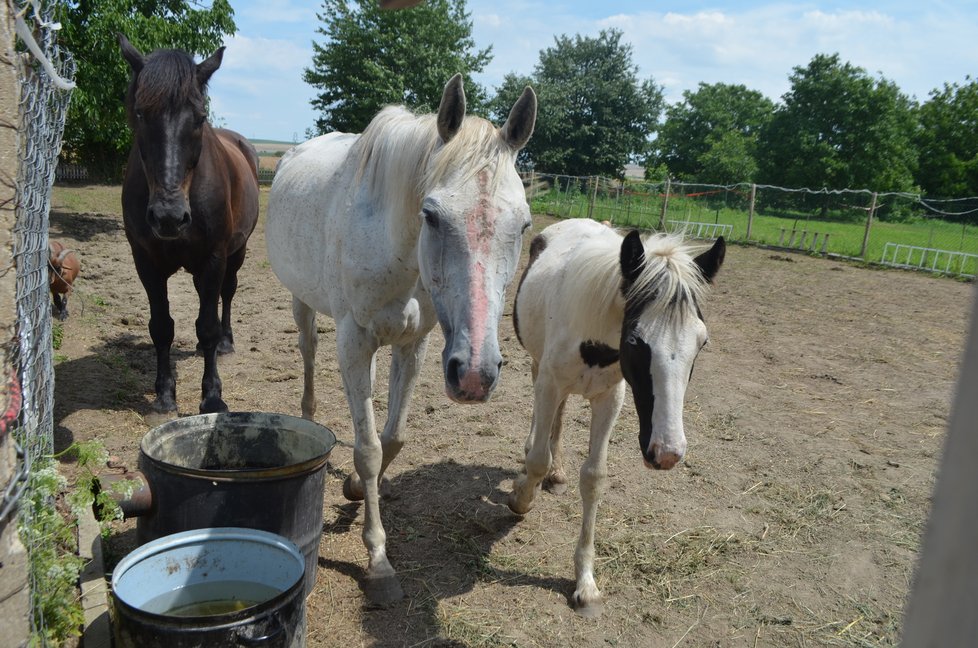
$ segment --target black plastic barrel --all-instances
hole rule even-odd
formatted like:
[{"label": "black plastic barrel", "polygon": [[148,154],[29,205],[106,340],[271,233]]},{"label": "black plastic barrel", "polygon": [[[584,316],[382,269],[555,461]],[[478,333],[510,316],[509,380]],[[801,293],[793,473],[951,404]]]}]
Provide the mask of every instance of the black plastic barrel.
[{"label": "black plastic barrel", "polygon": [[215,648],[246,646],[269,648],[302,648],[305,644],[305,598],[303,594],[304,557],[295,544],[281,536],[253,529],[233,528],[211,528],[173,534],[143,545],[129,554],[116,566],[112,576],[112,624],[115,648]]},{"label": "black plastic barrel", "polygon": [[307,420],[281,414],[233,412],[190,416],[166,422],[147,433],[141,441],[140,470],[151,494],[148,510],[137,511],[137,540],[141,544],[178,532],[211,527],[247,527],[282,535],[297,544],[305,557],[305,595],[311,591],[316,579],[319,544],[322,532],[325,465],[336,440],[330,429]]}]

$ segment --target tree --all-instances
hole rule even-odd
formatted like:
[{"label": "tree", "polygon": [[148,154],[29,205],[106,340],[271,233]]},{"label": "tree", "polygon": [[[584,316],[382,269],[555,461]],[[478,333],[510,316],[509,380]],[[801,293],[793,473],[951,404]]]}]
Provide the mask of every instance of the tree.
[{"label": "tree", "polygon": [[579,176],[597,174],[619,177],[623,175],[625,164],[631,160],[644,158],[648,149],[650,134],[654,132],[663,104],[662,89],[650,79],[639,82],[637,66],[632,63],[632,46],[621,42],[622,31],[602,30],[597,38],[558,36],[553,47],[541,51],[540,60],[530,77],[508,74],[491,104],[490,112],[497,122],[503,119],[525,85],[532,85],[539,96],[539,107],[535,131],[525,150],[527,160],[541,171]]},{"label": "tree", "polygon": [[327,38],[323,44],[313,43],[314,53],[311,67],[304,71],[303,80],[321,91],[311,103],[322,115],[315,121],[318,133],[333,131],[360,132],[381,108],[394,102],[420,112],[431,112],[437,109],[446,82],[456,73],[463,73],[467,104],[471,112],[484,112],[485,91],[470,78],[472,73],[480,72],[491,59],[491,47],[476,51],[472,36],[472,25],[464,0],[430,0],[407,11],[384,11],[372,0],[323,0],[323,12],[317,16],[325,24],[316,31]]},{"label": "tree", "polygon": [[160,48],[178,48],[201,57],[211,54],[222,43],[224,36],[234,33],[233,11],[227,0],[213,0],[209,8],[194,0],[74,0],[56,4],[55,17],[62,25],[58,42],[72,53],[77,64],[75,80],[77,85],[72,95],[65,126],[63,156],[84,163],[92,174],[103,177],[120,177],[131,142],[131,134],[126,122],[124,100],[131,70],[120,53],[116,32],[123,32],[135,46],[145,53]]},{"label": "tree", "polygon": [[756,149],[759,135],[774,113],[774,103],[759,92],[740,85],[701,83],[696,91],[684,91],[682,101],[666,108],[666,118],[654,143],[655,153],[647,169],[657,164],[665,164],[671,175],[686,180],[724,184],[752,181],[757,170]]},{"label": "tree", "polygon": [[919,158],[917,181],[922,190],[928,194],[948,198],[954,198],[978,195],[978,81],[967,77],[965,85],[945,84],[943,89],[931,91],[930,99],[918,108],[919,129],[916,139]]},{"label": "tree", "polygon": [[761,181],[793,187],[871,189],[875,191],[908,191],[914,188],[913,174],[916,156],[912,141],[914,126],[914,105],[890,80],[872,78],[861,68],[841,63],[838,55],[815,55],[807,67],[796,67],[790,78],[791,86],[761,137]]}]

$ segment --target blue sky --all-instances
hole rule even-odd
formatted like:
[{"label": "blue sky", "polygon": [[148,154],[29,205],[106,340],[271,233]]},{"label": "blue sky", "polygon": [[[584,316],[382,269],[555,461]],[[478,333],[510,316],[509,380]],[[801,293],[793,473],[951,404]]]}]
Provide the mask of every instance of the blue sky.
[{"label": "blue sky", "polygon": [[[806,65],[816,53],[839,53],[842,59],[893,81],[907,94],[924,101],[932,89],[965,81],[966,75],[978,76],[978,1],[925,1],[813,3],[736,0],[726,2],[631,0],[469,0],[467,6],[473,20],[473,36],[478,48],[492,45],[494,60],[474,79],[493,92],[507,73],[531,74],[541,50],[551,46],[555,35],[596,35],[602,28],[619,28],[632,48],[641,79],[651,77],[664,88],[667,102],[681,101],[683,90],[695,90],[699,82],[743,84],[777,101],[788,89],[792,68]],[[321,2],[298,0],[231,0],[239,33],[227,39],[224,64],[211,80],[210,93],[214,114],[247,137],[299,141],[317,117],[309,103],[316,92],[301,79],[303,69],[311,64],[312,41],[323,42],[316,13],[322,10]]]}]

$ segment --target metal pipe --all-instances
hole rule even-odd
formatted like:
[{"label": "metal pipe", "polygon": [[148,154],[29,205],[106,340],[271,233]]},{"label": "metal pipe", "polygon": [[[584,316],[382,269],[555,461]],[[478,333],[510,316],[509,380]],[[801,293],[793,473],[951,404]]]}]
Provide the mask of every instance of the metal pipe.
[{"label": "metal pipe", "polygon": [[[99,494],[105,492],[120,507],[125,519],[147,515],[151,513],[153,508],[153,501],[151,488],[144,474],[138,470],[119,474],[109,474],[99,475],[93,484],[93,494],[96,498],[96,507],[98,507],[97,499]],[[98,518],[101,511],[95,510]]]}]

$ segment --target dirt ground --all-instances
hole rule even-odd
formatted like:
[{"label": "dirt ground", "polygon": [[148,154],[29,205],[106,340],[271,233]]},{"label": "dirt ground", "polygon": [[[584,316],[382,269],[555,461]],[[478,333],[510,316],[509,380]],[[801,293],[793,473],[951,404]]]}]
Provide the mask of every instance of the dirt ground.
[{"label": "dirt ground", "polygon": [[[896,644],[932,489],[963,345],[973,286],[919,274],[877,270],[763,249],[732,246],[704,311],[712,341],[700,357],[687,398],[688,461],[668,473],[643,468],[631,402],[618,421],[609,454],[609,488],[598,513],[596,578],[608,601],[600,619],[580,619],[569,606],[580,508],[576,482],[560,497],[545,492],[524,520],[512,515],[503,502],[520,464],[532,408],[530,363],[512,331],[510,295],[500,334],[506,367],[492,402],[473,406],[453,405],[443,394],[440,366],[441,336],[435,332],[408,422],[413,436],[389,471],[381,505],[391,558],[408,596],[389,610],[366,609],[359,583],[366,563],[360,505],[344,501],[340,486],[352,466],[352,431],[334,356],[332,320],[320,318],[319,420],[339,437],[327,478],[317,587],[308,600],[307,646],[875,646]],[[129,466],[136,466],[139,440],[148,431],[155,358],[147,328],[147,302],[134,270],[117,209],[96,213],[67,212],[55,191],[50,233],[80,252],[83,266],[57,358],[55,404],[57,446],[97,437]],[[219,360],[225,399],[233,409],[300,414],[301,371],[289,296],[267,264],[262,223],[258,223],[234,303],[237,353]],[[196,300],[188,274],[170,280],[180,415],[197,414],[203,360],[194,353]],[[564,436],[571,476],[586,451],[587,404],[573,398],[568,404]],[[116,523],[107,547],[114,561],[132,544],[134,522]],[[385,415],[387,354],[379,355],[376,406],[380,422]],[[537,215],[534,231],[552,221]]]}]

